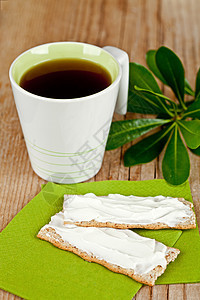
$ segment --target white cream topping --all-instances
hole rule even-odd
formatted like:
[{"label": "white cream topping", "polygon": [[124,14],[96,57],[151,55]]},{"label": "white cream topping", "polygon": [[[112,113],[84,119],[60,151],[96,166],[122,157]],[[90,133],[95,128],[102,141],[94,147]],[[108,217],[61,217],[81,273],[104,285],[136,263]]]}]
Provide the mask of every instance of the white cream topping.
[{"label": "white cream topping", "polygon": [[176,198],[160,196],[152,197],[148,197],[126,196],[118,194],[111,194],[107,196],[97,196],[91,193],[83,195],[73,195],[69,196],[65,195],[63,207],[64,207],[64,220],[67,222],[74,222],[89,221],[93,220],[99,222],[110,222],[122,224],[138,224],[142,225],[153,224],[158,222],[163,223],[171,227],[173,227],[182,222],[184,222],[191,217],[193,213],[189,206],[184,204]]},{"label": "white cream topping", "polygon": [[73,225],[64,225],[64,216],[62,211],[51,218],[50,224],[44,226],[43,229],[50,227],[55,229],[56,233],[60,235],[63,241],[67,242],[76,247],[80,250],[92,255],[101,260],[104,260],[112,264],[128,269],[133,269],[136,274],[144,274],[149,272],[157,266],[160,265],[165,268],[167,263],[165,258],[167,251],[167,247],[163,244],[152,239],[143,237],[130,230],[107,228],[85,227],[81,227]]}]

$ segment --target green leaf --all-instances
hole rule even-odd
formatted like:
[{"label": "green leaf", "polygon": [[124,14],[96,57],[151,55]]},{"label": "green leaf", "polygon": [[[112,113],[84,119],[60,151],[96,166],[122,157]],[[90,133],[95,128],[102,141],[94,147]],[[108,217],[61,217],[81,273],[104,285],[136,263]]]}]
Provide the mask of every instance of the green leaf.
[{"label": "green leaf", "polygon": [[186,121],[181,120],[177,122],[187,145],[190,148],[195,149],[200,146],[200,120],[196,120]]},{"label": "green leaf", "polygon": [[157,66],[155,58],[156,52],[156,50],[149,50],[146,54],[146,61],[149,68],[158,79],[166,85],[168,85],[166,81],[160,72]]},{"label": "green leaf", "polygon": [[191,152],[196,155],[200,156],[200,147],[199,147],[195,149],[190,149]]},{"label": "green leaf", "polygon": [[133,62],[129,64],[130,70],[130,83],[129,87],[132,91],[133,90],[135,85],[136,85],[142,88],[146,88],[147,89],[158,93],[162,93],[158,85],[151,72],[143,66],[137,63],[133,63]]},{"label": "green leaf", "polygon": [[196,82],[195,94],[195,98],[197,98],[200,94],[200,68],[197,73]]},{"label": "green leaf", "polygon": [[[149,68],[158,79],[166,85],[168,85],[168,84],[160,72],[157,66],[155,57],[156,55],[156,50],[149,50],[146,54],[146,61]],[[187,79],[185,79],[184,88],[185,93],[189,95],[194,96],[194,92],[191,87]]]},{"label": "green leaf", "polygon": [[165,113],[161,113],[157,115],[156,118],[159,119],[169,119],[169,115]]},{"label": "green leaf", "polygon": [[164,179],[169,183],[173,185],[177,185],[181,184],[185,182],[189,176],[190,170],[190,165],[189,156],[186,148],[184,144],[181,139],[177,126],[175,126],[174,130],[167,147],[166,150],[162,163],[162,170]]},{"label": "green leaf", "polygon": [[193,100],[189,100],[185,102],[185,103],[188,108],[193,102],[194,104],[195,99],[191,99]]},{"label": "green leaf", "polygon": [[183,108],[186,109],[184,102],[184,69],[182,64],[180,60],[176,54],[172,51],[166,47],[162,46],[156,52],[156,64],[160,72],[169,86],[171,87]]},{"label": "green leaf", "polygon": [[139,64],[134,63],[130,63],[129,89],[128,102],[128,111],[131,112],[147,114],[155,114],[164,113],[166,112],[162,105],[161,106],[160,101],[158,97],[153,95],[148,94],[144,95],[144,94],[135,90],[134,87],[136,85],[140,87],[140,88],[144,88],[158,93],[161,94],[160,88],[159,87],[151,72],[141,65]]},{"label": "green leaf", "polygon": [[164,113],[166,114],[165,110],[161,107],[156,97],[152,95],[146,95],[140,92],[134,91],[129,90],[128,97],[128,106],[127,111],[130,112],[145,114],[151,114],[156,115],[160,113]]},{"label": "green leaf", "polygon": [[183,117],[189,117],[196,118],[200,119],[200,96],[198,99],[191,104],[185,112],[184,111]]},{"label": "green leaf", "polygon": [[156,96],[157,96],[158,100],[159,100],[159,102],[167,114],[171,116],[172,118],[174,115],[175,114],[169,111],[170,108],[168,104],[167,104],[165,100],[166,100],[171,104],[174,109],[177,108],[177,105],[170,99],[164,95],[162,94],[156,93],[152,91],[148,91],[150,90],[139,88],[141,87],[134,86],[135,90],[138,91],[149,94]]},{"label": "green leaf", "polygon": [[149,131],[159,126],[167,123],[171,121],[170,120],[148,119],[135,119],[131,120],[117,121],[112,123],[111,126],[107,143],[106,148],[106,150],[112,150],[122,146],[123,145],[135,139]]},{"label": "green leaf", "polygon": [[185,94],[192,95],[190,96],[195,96],[195,93],[192,89],[187,79],[185,77],[185,83],[184,88]]},{"label": "green leaf", "polygon": [[170,134],[171,128],[172,130],[173,125],[171,126],[166,128],[152,135],[145,138],[141,141],[132,146],[125,152],[124,159],[124,164],[127,168],[128,167],[149,162],[156,158],[161,152],[166,144]]}]

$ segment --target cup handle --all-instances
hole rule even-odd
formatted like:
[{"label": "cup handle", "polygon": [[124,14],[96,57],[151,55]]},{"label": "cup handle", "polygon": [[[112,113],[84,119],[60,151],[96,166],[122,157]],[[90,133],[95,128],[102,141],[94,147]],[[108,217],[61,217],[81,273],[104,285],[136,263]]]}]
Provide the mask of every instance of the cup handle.
[{"label": "cup handle", "polygon": [[115,112],[119,114],[124,115],[127,113],[128,91],[129,81],[129,59],[128,54],[124,51],[118,48],[110,46],[106,46],[102,48],[110,53],[119,63],[121,65],[122,71],[122,76],[120,81],[119,90],[118,96],[115,108]]}]

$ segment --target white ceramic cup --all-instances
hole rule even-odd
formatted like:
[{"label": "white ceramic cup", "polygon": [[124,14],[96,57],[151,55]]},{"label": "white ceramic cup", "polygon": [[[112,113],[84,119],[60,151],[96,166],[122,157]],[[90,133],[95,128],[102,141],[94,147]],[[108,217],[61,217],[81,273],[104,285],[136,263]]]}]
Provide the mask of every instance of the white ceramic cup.
[{"label": "white ceramic cup", "polygon": [[[29,156],[32,167],[36,174],[47,181],[52,181],[58,183],[77,183],[87,180],[95,175],[101,167],[107,139],[114,111],[121,114],[126,114],[128,87],[129,61],[127,53],[115,47],[106,47],[103,49],[89,44],[72,42],[59,42],[41,45],[33,48],[23,53],[15,59],[10,68],[9,74],[15,101]],[[25,90],[19,85],[21,77],[28,69],[44,61],[63,58],[76,58],[89,60],[101,65],[109,71],[112,79],[111,85],[99,92],[89,96],[71,99],[59,99],[47,98],[35,95]]]}]

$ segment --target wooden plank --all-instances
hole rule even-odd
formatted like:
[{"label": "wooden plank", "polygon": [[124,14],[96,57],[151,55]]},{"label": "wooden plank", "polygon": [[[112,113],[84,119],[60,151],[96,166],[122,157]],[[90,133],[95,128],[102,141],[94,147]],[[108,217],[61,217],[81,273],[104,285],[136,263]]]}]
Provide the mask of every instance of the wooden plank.
[{"label": "wooden plank", "polygon": [[[200,59],[199,52],[200,42],[199,35],[194,35],[193,30],[196,34],[200,30],[200,26],[196,22],[192,23],[190,22],[191,18],[195,19],[197,16],[197,11],[199,7],[199,2],[193,0],[189,2],[185,2],[180,0],[175,1],[171,1],[169,11],[169,1],[163,0],[162,10],[163,26],[165,30],[165,34],[164,39],[165,44],[172,48],[180,57],[185,67],[188,80],[189,80],[194,88],[195,82],[195,73],[200,65]],[[195,210],[196,211],[198,223],[199,223],[199,219],[200,205],[198,199],[198,189],[200,181],[200,175],[199,171],[200,163],[200,158],[194,155],[190,152],[191,171],[190,172],[190,184],[192,192]],[[161,169],[161,160],[160,162],[160,171]]]},{"label": "wooden plank", "polygon": [[134,296],[135,300],[139,300],[150,299],[152,295],[152,288],[147,286],[143,286],[138,292],[135,296],[135,298]]},{"label": "wooden plank", "polygon": [[[124,34],[124,16],[126,12],[126,1],[116,1],[115,5],[113,5],[113,1],[110,0],[103,3],[102,8],[102,24],[101,31],[98,42],[102,46],[111,45],[117,47],[121,47],[121,38]],[[113,151],[109,151],[105,153],[103,167],[95,177],[96,182],[97,181],[109,179],[110,180],[119,180],[119,173],[124,175],[124,171],[123,167],[121,163],[121,150],[120,148]],[[114,120],[122,120],[125,118],[116,114],[115,113]],[[126,176],[128,179],[128,169]],[[112,10],[112,15],[111,13]]]},{"label": "wooden plank", "polygon": [[[1,186],[0,197],[1,201],[0,230],[4,228],[19,211],[39,192],[41,183],[45,183],[32,170],[28,158],[24,140],[17,115],[7,73],[10,65],[14,58],[24,50],[39,44],[55,41],[80,41],[95,44],[100,46],[111,45],[122,48],[129,53],[130,60],[145,64],[145,54],[148,49],[155,48],[163,44],[175,50],[181,58],[185,66],[187,76],[193,87],[195,83],[194,74],[200,65],[200,25],[198,21],[200,6],[200,1],[196,0],[185,1],[181,0],[94,0],[62,0],[56,1],[42,0],[17,0],[13,1],[5,1],[5,6],[1,2],[0,21],[1,30],[0,39],[1,48],[5,50],[1,52],[0,97],[0,178]],[[102,167],[99,173],[89,181],[114,179],[119,180],[143,180],[157,178],[162,178],[161,161],[163,154],[156,160],[146,165],[125,168],[123,164],[123,156],[130,143],[119,149],[106,153]],[[200,292],[200,284],[181,284],[167,286],[143,287],[133,299],[197,299]],[[200,225],[200,205],[199,201],[200,169],[200,158],[190,153],[191,165],[190,183],[198,222]],[[4,291],[0,291],[0,299],[22,299]],[[174,97],[168,88],[163,89],[167,96]],[[128,113],[126,117],[131,119],[140,116]],[[123,120],[123,116],[115,115],[114,120]]]},{"label": "wooden plank", "polygon": [[170,286],[166,285],[156,285],[158,286],[154,286],[152,289],[152,299],[155,300],[167,300],[168,298],[168,287]]},{"label": "wooden plank", "polygon": [[173,300],[180,300],[185,299],[184,296],[185,295],[184,292],[184,284],[178,284],[180,285],[174,284],[172,284],[170,285],[169,286],[168,299]]},{"label": "wooden plank", "polygon": [[200,298],[200,283],[195,283],[197,284],[185,284],[185,294],[184,292],[185,299],[194,300],[199,300]]},{"label": "wooden plank", "polygon": [[[192,34],[193,30],[199,31],[199,24],[196,24],[196,22],[191,22],[191,18],[194,19],[196,18],[197,8],[197,1],[190,1],[190,2],[178,0],[176,1],[172,1],[162,0],[162,11],[161,15],[163,30],[163,43],[172,49],[178,54],[182,61],[186,70],[187,77],[190,82],[194,87],[194,70],[197,71],[196,64],[198,59],[196,55],[196,52],[192,45],[198,44],[198,36]],[[191,285],[177,284],[179,285],[169,285],[168,299],[195,299],[199,293],[194,293],[193,286],[200,291],[197,284]],[[197,194],[199,183],[199,173],[200,159],[191,154],[190,156],[191,164],[190,183],[196,212],[199,217],[199,204],[197,204]],[[164,89],[167,96],[173,97],[172,92],[168,89]],[[164,154],[160,157],[159,168],[161,174],[161,160]],[[191,6],[196,8],[196,12],[191,10]],[[187,294],[186,296],[185,289],[187,286]],[[200,63],[200,61],[198,61],[198,66]]]},{"label": "wooden plank", "polygon": [[[138,27],[136,32],[137,34],[135,39],[134,39],[133,43],[137,45],[137,48],[134,48],[135,52],[133,55],[135,61],[139,62],[145,66],[145,54],[148,49],[156,48],[157,44],[157,36],[156,34],[159,26],[158,9],[158,2],[156,1],[150,3],[150,1],[142,1],[138,7],[137,15],[139,19],[134,21],[143,26]],[[144,180],[153,179],[155,176],[155,161],[141,166],[137,166],[130,168],[130,180]],[[139,291],[135,297],[135,299],[149,299],[151,296],[154,288],[143,287]],[[137,32],[141,30],[141,34]],[[138,117],[142,117],[139,114]],[[143,117],[149,117],[144,115]],[[152,30],[148,29],[152,28]]]}]

